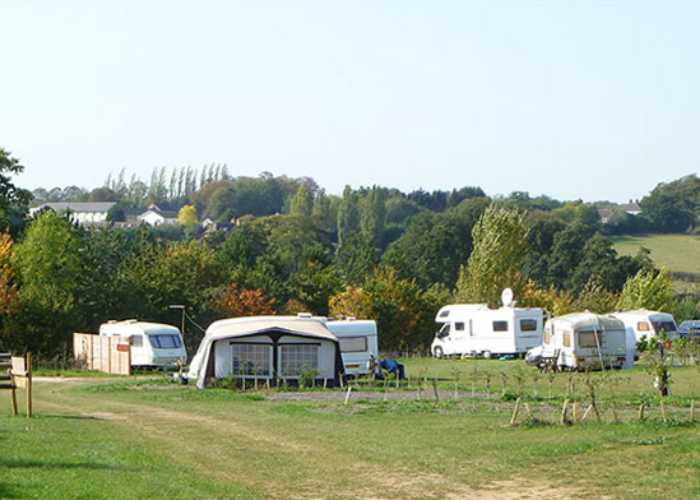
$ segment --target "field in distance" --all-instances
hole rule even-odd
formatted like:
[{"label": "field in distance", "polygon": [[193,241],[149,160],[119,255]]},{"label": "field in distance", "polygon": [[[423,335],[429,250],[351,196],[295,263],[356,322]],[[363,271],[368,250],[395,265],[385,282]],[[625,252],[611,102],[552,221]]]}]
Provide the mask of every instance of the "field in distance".
[{"label": "field in distance", "polygon": [[691,273],[700,274],[700,236],[679,234],[658,234],[660,235],[636,236],[620,236],[611,238],[615,245],[616,250],[623,255],[635,255],[641,246],[648,248],[651,252],[651,257],[658,266],[664,266],[673,272]]}]

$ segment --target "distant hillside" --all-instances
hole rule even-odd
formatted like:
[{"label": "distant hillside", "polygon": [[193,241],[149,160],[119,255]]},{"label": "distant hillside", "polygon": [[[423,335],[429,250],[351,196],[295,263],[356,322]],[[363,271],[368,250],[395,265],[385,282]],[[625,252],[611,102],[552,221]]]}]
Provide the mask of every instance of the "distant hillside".
[{"label": "distant hillside", "polygon": [[657,265],[666,267],[680,278],[677,273],[695,273],[700,281],[700,236],[677,234],[659,234],[646,236],[621,236],[612,238],[619,253],[627,255],[634,255],[642,246],[648,248],[651,252],[651,257]]}]

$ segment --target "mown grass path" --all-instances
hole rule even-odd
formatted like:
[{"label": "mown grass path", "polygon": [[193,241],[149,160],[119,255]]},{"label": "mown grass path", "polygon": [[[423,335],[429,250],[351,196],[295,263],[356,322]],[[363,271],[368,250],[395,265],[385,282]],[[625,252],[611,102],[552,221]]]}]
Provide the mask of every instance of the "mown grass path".
[{"label": "mown grass path", "polygon": [[[685,498],[700,495],[700,427],[649,422],[641,424],[588,424],[567,428],[555,426],[508,428],[507,417],[488,406],[466,400],[436,404],[429,401],[353,401],[347,406],[335,401],[269,401],[253,395],[221,390],[200,391],[155,380],[127,381],[121,380],[38,382],[35,420],[0,416],[0,497],[32,498],[369,498],[476,498],[595,497],[599,496],[649,498]],[[9,408],[5,395],[0,395],[0,408]]]}]

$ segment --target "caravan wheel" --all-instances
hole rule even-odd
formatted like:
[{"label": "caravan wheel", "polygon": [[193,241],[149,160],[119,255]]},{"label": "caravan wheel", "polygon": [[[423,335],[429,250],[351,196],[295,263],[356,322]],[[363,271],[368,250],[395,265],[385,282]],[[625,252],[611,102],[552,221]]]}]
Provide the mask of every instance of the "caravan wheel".
[{"label": "caravan wheel", "polygon": [[443,350],[440,346],[436,346],[433,351],[433,355],[434,357],[439,359],[443,358],[444,355]]}]

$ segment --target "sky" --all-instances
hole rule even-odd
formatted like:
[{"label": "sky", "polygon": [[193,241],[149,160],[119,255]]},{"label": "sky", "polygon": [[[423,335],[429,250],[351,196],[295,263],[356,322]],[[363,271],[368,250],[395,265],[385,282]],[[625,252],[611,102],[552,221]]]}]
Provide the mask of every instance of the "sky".
[{"label": "sky", "polygon": [[226,163],[232,175],[257,175],[264,171],[291,176],[311,176],[331,193],[340,193],[344,185],[383,185],[404,189],[449,189],[478,184],[490,195],[520,190],[565,199],[625,201],[643,196],[658,183],[699,171],[700,63],[698,65],[700,2],[515,0],[423,1],[176,1],[0,1],[0,143],[27,167],[17,182],[28,188],[75,185],[90,188],[102,185],[109,172],[117,173],[122,167],[148,181],[153,167]]}]

